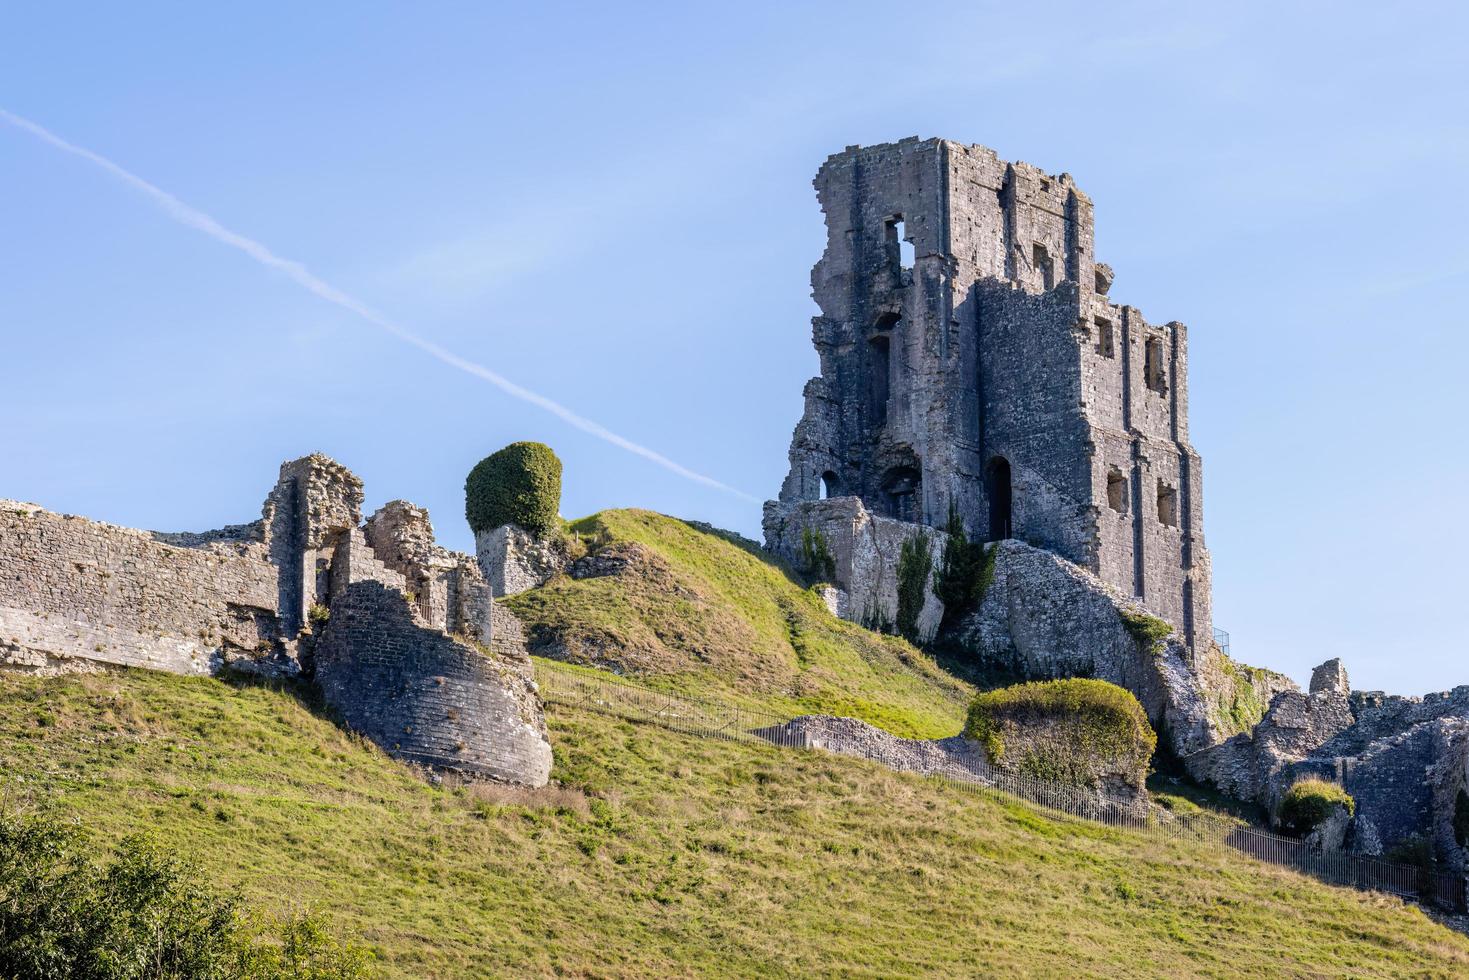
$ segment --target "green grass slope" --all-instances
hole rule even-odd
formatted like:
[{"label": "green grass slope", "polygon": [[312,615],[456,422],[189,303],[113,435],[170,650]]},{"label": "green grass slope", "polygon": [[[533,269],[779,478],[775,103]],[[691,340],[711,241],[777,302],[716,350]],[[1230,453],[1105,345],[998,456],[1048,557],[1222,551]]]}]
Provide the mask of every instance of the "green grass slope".
[{"label": "green grass slope", "polygon": [[632,557],[620,574],[580,580],[564,577],[505,601],[527,625],[533,652],[575,662],[612,666],[683,693],[710,694],[782,712],[819,712],[857,717],[906,737],[942,737],[958,733],[974,688],[941,669],[932,658],[899,638],[879,635],[833,617],[818,597],[790,572],[741,538],[644,510],[608,510],[570,526],[584,540],[598,542],[600,552]]},{"label": "green grass slope", "polygon": [[78,818],[102,846],[144,829],[193,854],[222,884],[241,884],[250,900],[266,907],[314,906],[377,953],[385,976],[960,976],[1448,976],[1469,974],[1469,940],[1396,901],[1333,888],[1229,853],[1156,843],[1124,831],[1047,817],[1022,804],[1002,805],[857,760],[698,739],[593,714],[552,708],[550,718],[561,788],[532,794],[432,787],[314,713],[287,691],[137,671],[49,680],[0,674],[0,763],[9,800],[26,795]]}]

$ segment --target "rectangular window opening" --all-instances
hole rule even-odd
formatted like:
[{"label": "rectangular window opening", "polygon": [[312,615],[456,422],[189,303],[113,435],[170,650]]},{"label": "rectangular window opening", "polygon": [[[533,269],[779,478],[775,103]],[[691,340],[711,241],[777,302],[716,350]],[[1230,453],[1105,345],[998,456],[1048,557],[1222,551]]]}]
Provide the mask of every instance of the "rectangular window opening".
[{"label": "rectangular window opening", "polygon": [[1114,467],[1109,471],[1107,483],[1107,498],[1109,507],[1116,512],[1124,514],[1127,512],[1127,479],[1119,469]]},{"label": "rectangular window opening", "polygon": [[1157,484],[1157,503],[1159,523],[1167,526],[1178,527],[1178,497],[1176,489],[1166,484],[1160,479]]},{"label": "rectangular window opening", "polygon": [[1160,393],[1167,392],[1166,377],[1163,364],[1164,354],[1162,339],[1157,337],[1149,337],[1145,345],[1145,381],[1148,388]]},{"label": "rectangular window opening", "polygon": [[1101,317],[1095,317],[1094,321],[1097,331],[1098,338],[1096,347],[1097,353],[1106,358],[1115,358],[1114,328],[1111,322]]},{"label": "rectangular window opening", "polygon": [[888,250],[891,260],[896,263],[898,270],[908,270],[914,268],[916,257],[915,246],[908,238],[904,218],[899,213],[888,220],[885,227]]}]

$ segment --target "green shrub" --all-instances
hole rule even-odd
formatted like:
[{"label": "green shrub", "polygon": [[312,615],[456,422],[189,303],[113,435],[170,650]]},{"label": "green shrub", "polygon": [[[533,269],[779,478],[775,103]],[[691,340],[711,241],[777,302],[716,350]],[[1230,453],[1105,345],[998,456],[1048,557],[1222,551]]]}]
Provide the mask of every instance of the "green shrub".
[{"label": "green shrub", "polygon": [[[1026,683],[978,694],[971,705],[964,735],[981,743],[991,761],[1014,771],[1042,778],[1093,785],[1097,762],[1124,758],[1143,768],[1156,747],[1157,738],[1140,703],[1128,690],[1101,680],[1074,678]],[[1061,736],[1031,741],[1023,737],[1029,732],[1048,726]],[[1024,758],[1011,758],[1011,741],[1025,743]]]},{"label": "green shrub", "polygon": [[195,867],[139,836],[126,839],[108,864],[98,864],[77,825],[48,817],[0,814],[0,976],[124,980],[135,978],[289,978],[313,980],[366,977],[367,953],[339,945],[314,918],[303,916],[279,922],[245,913],[236,894],[222,894],[209,887]]},{"label": "green shrub", "polygon": [[1412,866],[1430,872],[1437,865],[1436,856],[1431,840],[1420,834],[1413,834],[1383,852],[1383,858],[1390,862]]},{"label": "green shrub", "polygon": [[476,532],[494,529],[506,524],[515,524],[538,537],[545,537],[559,528],[562,464],[550,448],[536,442],[516,442],[483,459],[471,471],[466,481],[466,517],[471,528]]},{"label": "green shrub", "polygon": [[1311,777],[1295,783],[1283,797],[1279,812],[1279,821],[1282,829],[1297,836],[1306,836],[1331,815],[1335,808],[1344,807],[1349,817],[1355,813],[1355,800],[1338,785],[1319,778]]},{"label": "green shrub", "polygon": [[951,502],[945,531],[948,539],[940,565],[935,575],[934,592],[944,606],[943,627],[950,627],[980,604],[986,591],[993,580],[997,547],[993,545],[987,549],[982,541],[969,538],[956,508]]},{"label": "green shrub", "polygon": [[1120,608],[1119,614],[1125,626],[1139,646],[1155,654],[1162,652],[1166,638],[1173,632],[1172,626],[1163,620],[1148,614],[1128,608]]},{"label": "green shrub", "polygon": [[902,543],[896,571],[897,579],[897,603],[895,623],[898,634],[915,643],[919,641],[917,626],[918,618],[925,603],[928,580],[932,569],[931,544],[927,534],[920,532]]},{"label": "green shrub", "polygon": [[801,543],[802,568],[809,575],[819,581],[832,582],[835,578],[835,560],[830,551],[826,536],[818,529],[803,527]]}]

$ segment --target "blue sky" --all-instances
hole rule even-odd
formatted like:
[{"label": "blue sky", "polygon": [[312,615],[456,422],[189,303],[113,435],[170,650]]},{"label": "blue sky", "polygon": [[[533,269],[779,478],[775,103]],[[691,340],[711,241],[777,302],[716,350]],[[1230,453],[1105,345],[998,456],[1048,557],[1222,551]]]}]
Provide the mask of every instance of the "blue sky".
[{"label": "blue sky", "polygon": [[[1113,298],[1190,325],[1192,436],[1205,461],[1205,533],[1215,561],[1215,613],[1240,658],[1306,679],[1313,664],[1341,655],[1357,687],[1413,694],[1469,681],[1464,632],[1466,322],[1459,299],[1469,282],[1469,110],[1469,16],[1461,5],[923,4],[256,4],[8,5],[0,8],[0,105],[104,156],[415,332],[691,469],[760,499],[776,493],[813,355],[808,272],[825,239],[809,179],[829,152],[913,135],[950,137],[1074,176],[1096,203],[1097,255],[1117,270]],[[443,542],[469,548],[461,504],[463,475],[483,455],[514,439],[545,440],[564,458],[568,517],[611,506],[644,506],[758,535],[759,504],[661,468],[448,365],[170,217],[142,192],[12,126],[0,125],[0,494],[131,526],[195,530],[254,518],[282,460],[319,449],[365,478],[370,508],[400,496],[429,507]]]}]

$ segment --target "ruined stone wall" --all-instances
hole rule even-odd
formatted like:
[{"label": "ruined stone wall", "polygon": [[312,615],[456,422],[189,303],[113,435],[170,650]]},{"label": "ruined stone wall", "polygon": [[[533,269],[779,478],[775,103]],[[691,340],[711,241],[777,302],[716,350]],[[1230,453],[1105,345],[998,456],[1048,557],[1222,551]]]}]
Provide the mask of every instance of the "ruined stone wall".
[{"label": "ruined stone wall", "polygon": [[[1111,268],[1095,262],[1093,206],[1068,175],[1051,176],[1025,163],[1005,163],[985,147],[916,138],[872,147],[852,147],[826,160],[814,182],[828,229],[827,247],[812,273],[813,295],[821,310],[812,327],[822,372],[805,389],[805,412],[792,438],[790,471],[779,494],[782,504],[854,494],[875,514],[939,527],[955,506],[971,533],[994,539],[1013,535],[1054,550],[1137,597],[1181,629],[1185,642],[1196,651],[1211,642],[1210,567],[1202,536],[1202,480],[1198,456],[1187,443],[1187,333],[1180,323],[1151,327],[1136,310],[1110,302]],[[899,232],[914,246],[911,264],[901,258]]]},{"label": "ruined stone wall", "polygon": [[277,576],[261,542],[238,536],[226,542],[210,541],[194,549],[166,543],[151,533],[53,513],[28,505],[0,501],[0,654],[12,666],[45,668],[58,658],[74,658],[183,673],[209,673],[231,650],[253,655],[279,638],[276,618]]},{"label": "ruined stone wall", "polygon": [[408,761],[532,785],[545,784],[551,754],[519,624],[507,610],[497,610],[474,558],[436,546],[426,510],[397,500],[361,524],[361,480],[324,455],[287,462],[265,502],[262,521],[203,533],[154,534],[53,514],[30,505],[0,502],[0,666],[50,672],[107,663],[202,675],[227,666],[267,673],[315,675],[328,704],[387,751]]},{"label": "ruined stone wall", "polygon": [[917,617],[916,636],[923,642],[934,637],[943,615],[943,604],[933,593],[934,578],[949,537],[942,531],[871,514],[856,496],[786,505],[771,501],[765,507],[764,528],[769,548],[806,573],[824,577],[824,571],[807,566],[808,535],[817,535],[832,559],[831,578],[841,592],[833,601],[835,615],[863,625],[896,623],[899,585],[897,571],[903,545],[921,534],[929,543],[930,567],[923,589],[923,606]]},{"label": "ruined stone wall", "polygon": [[426,628],[401,588],[402,576],[378,561],[360,532],[339,540],[333,562],[331,612],[315,654],[315,676],[325,701],[341,714],[344,721],[398,758],[424,766],[451,769],[534,786],[544,785],[550,773],[551,751],[527,656],[515,659],[490,655],[442,632]]}]

